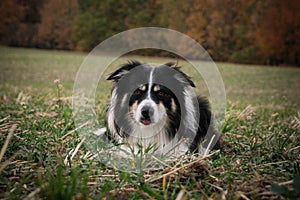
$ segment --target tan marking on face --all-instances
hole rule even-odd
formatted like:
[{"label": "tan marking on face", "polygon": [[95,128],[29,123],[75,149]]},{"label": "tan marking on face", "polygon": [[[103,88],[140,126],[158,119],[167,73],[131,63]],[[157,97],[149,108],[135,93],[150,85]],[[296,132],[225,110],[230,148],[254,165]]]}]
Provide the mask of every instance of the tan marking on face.
[{"label": "tan marking on face", "polygon": [[133,110],[137,110],[138,106],[138,100],[137,100],[133,103],[132,108]]},{"label": "tan marking on face", "polygon": [[153,90],[155,92],[159,91],[160,90],[160,86],[158,85],[154,85]]},{"label": "tan marking on face", "polygon": [[138,106],[138,101],[136,100],[132,105],[130,108],[130,115],[133,119],[134,118],[134,114],[137,110]]},{"label": "tan marking on face", "polygon": [[146,85],[143,85],[139,87],[140,90],[145,92],[146,90]]},{"label": "tan marking on face", "polygon": [[161,114],[160,119],[161,120],[165,123],[166,123],[167,119],[167,115],[165,106],[164,106],[163,102],[159,102],[158,107],[158,112]]}]

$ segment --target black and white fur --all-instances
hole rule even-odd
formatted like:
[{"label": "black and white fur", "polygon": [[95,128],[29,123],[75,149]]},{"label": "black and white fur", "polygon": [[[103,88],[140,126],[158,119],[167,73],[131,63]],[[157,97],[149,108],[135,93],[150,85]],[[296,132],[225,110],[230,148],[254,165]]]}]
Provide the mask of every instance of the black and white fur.
[{"label": "black and white fur", "polygon": [[[155,144],[157,148],[157,153],[162,154],[172,151],[177,154],[189,152],[199,152],[200,145],[208,131],[211,121],[211,113],[208,101],[204,98],[195,96],[192,89],[195,85],[191,79],[176,66],[172,63],[168,63],[160,66],[154,66],[146,64],[142,64],[136,61],[132,61],[123,65],[109,76],[107,80],[115,81],[115,85],[112,90],[111,98],[107,113],[107,124],[108,130],[105,137],[116,144],[124,141],[133,147],[142,146],[146,149],[148,145]],[[219,133],[213,129],[211,129],[217,137]],[[169,85],[174,88],[169,88],[164,85]]]}]

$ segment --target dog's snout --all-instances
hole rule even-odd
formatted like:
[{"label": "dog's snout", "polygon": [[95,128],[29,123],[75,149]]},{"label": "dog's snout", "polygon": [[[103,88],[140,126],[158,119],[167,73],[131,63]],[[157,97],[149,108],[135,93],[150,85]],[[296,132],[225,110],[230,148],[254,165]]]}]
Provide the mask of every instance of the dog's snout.
[{"label": "dog's snout", "polygon": [[153,115],[154,113],[154,109],[152,107],[146,106],[142,108],[141,112],[142,116],[146,119],[150,119]]}]

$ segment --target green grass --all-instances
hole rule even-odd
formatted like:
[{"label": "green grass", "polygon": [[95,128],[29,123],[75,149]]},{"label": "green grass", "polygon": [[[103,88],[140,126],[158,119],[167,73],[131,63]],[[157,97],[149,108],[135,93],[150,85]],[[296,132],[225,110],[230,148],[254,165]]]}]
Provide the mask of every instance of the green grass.
[{"label": "green grass", "polygon": [[[175,199],[180,195],[187,199],[246,199],[267,199],[294,198],[299,198],[300,150],[300,68],[284,67],[252,66],[222,63],[217,63],[225,83],[227,98],[227,112],[222,134],[224,142],[223,149],[208,158],[190,164],[189,158],[179,162],[170,162],[165,169],[140,173],[128,173],[109,168],[98,160],[83,158],[88,150],[82,145],[74,158],[66,166],[65,159],[69,152],[79,144],[81,138],[76,131],[72,115],[70,98],[72,94],[72,88],[76,73],[86,55],[81,53],[0,47],[0,148],[3,148],[10,131],[12,135],[4,155],[0,162],[0,199],[7,199],[84,199],[99,199],[103,198],[114,199],[124,198],[141,199]],[[100,122],[103,123],[103,106],[108,100],[111,83],[102,82],[98,90],[97,109]],[[167,62],[169,59],[137,57],[149,62]],[[208,93],[200,80],[197,84],[200,92]],[[115,62],[110,71],[129,57]],[[192,73],[191,69],[183,68],[187,72]],[[11,130],[14,124],[18,125],[15,130]],[[53,83],[58,78],[60,83]]]}]

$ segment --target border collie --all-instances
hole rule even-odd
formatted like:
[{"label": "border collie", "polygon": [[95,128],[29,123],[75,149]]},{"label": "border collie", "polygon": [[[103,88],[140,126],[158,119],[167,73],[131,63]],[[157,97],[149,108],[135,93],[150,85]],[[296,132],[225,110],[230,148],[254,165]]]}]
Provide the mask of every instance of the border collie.
[{"label": "border collie", "polygon": [[125,143],[129,145],[130,149],[134,148],[137,149],[141,147],[145,149],[152,145],[155,145],[155,153],[162,154],[182,155],[187,152],[199,153],[201,146],[208,131],[218,139],[219,133],[210,126],[211,122],[211,113],[208,101],[204,98],[195,95],[192,88],[196,86],[191,78],[182,71],[180,67],[172,63],[156,66],[148,64],[143,64],[137,61],[132,61],[122,65],[119,69],[109,75],[107,79],[116,82],[112,90],[110,103],[107,110],[107,130],[105,137],[115,144]]}]

